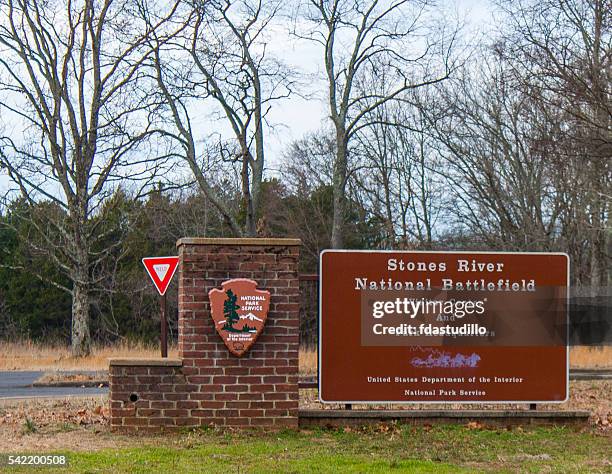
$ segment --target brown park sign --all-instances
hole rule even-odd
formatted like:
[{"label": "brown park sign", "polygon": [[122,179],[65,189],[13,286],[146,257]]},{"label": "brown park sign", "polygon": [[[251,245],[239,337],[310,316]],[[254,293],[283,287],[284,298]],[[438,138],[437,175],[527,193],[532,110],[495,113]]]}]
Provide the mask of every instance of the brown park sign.
[{"label": "brown park sign", "polygon": [[256,281],[248,279],[232,279],[222,283],[222,289],[214,289],[209,292],[209,296],[211,307],[211,314],[216,330],[230,351],[235,355],[240,357],[249,350],[263,330],[270,306],[270,295],[269,291],[258,290]]},{"label": "brown park sign", "polygon": [[358,251],[330,250],[322,252],[320,259],[319,384],[320,399],[324,402],[560,402],[567,400],[568,382],[567,311],[569,260],[566,254],[547,253]]}]

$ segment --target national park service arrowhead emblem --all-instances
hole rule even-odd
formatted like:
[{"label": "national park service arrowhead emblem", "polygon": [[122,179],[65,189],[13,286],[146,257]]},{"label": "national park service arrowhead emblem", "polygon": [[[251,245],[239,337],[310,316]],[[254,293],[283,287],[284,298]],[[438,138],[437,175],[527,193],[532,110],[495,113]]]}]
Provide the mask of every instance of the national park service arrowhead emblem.
[{"label": "national park service arrowhead emblem", "polygon": [[231,353],[239,357],[248,351],[263,330],[269,309],[271,292],[257,289],[257,282],[249,279],[232,279],[221,283],[222,289],[212,289],[209,293],[211,308],[211,315],[216,329]]}]

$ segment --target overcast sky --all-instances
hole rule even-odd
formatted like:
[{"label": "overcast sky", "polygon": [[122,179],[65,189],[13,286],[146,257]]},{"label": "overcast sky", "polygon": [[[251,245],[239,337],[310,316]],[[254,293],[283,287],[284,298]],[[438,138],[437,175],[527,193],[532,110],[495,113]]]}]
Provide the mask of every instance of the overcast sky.
[{"label": "overcast sky", "polygon": [[[266,160],[267,176],[274,175],[284,153],[292,141],[301,138],[306,134],[330,125],[325,102],[326,87],[323,78],[321,46],[315,43],[291,38],[285,26],[280,25],[286,34],[278,34],[279,40],[271,44],[272,52],[292,67],[308,75],[308,86],[306,91],[311,97],[305,98],[295,95],[276,103],[268,116],[269,122],[274,125],[274,129],[268,129],[266,152]],[[492,7],[489,0],[448,0],[441,2],[445,7],[449,15],[455,15],[466,22],[465,38],[471,38],[474,42],[492,28]],[[201,120],[203,130],[210,129],[227,129],[224,123],[215,123],[206,118],[207,108],[201,108],[201,115],[195,121]],[[0,191],[3,195],[9,185],[7,176],[0,176]]]},{"label": "overcast sky", "polygon": [[[327,119],[328,113],[325,102],[326,85],[321,81],[323,77],[322,62],[322,52],[319,45],[305,41],[294,41],[287,43],[283,43],[286,47],[284,56],[289,64],[307,73],[319,78],[319,83],[313,82],[310,90],[320,97],[312,99],[305,99],[295,96],[278,103],[269,115],[270,123],[275,124],[275,129],[267,136],[267,167],[272,175],[289,143],[304,136],[308,133],[331,125]],[[489,0],[451,0],[446,2],[448,11],[453,12],[466,21],[466,35],[475,39],[490,30],[492,26],[492,7]]]}]

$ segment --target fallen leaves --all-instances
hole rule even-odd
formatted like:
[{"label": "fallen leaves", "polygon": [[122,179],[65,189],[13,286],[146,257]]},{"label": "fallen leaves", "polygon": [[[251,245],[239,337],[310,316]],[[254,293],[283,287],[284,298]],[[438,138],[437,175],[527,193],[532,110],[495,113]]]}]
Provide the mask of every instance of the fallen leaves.
[{"label": "fallen leaves", "polygon": [[477,421],[471,421],[466,424],[466,428],[470,429],[471,430],[479,430],[484,428],[484,425],[481,423]]},{"label": "fallen leaves", "polygon": [[[557,404],[538,404],[538,410],[586,410],[592,413],[590,420],[591,424],[595,426],[601,431],[612,432],[612,380],[598,380],[594,381],[570,381],[570,398],[568,402]],[[309,389],[300,391],[300,409],[342,409],[343,405],[325,404],[319,403],[316,390]],[[386,410],[422,410],[431,409],[430,405],[426,404],[396,405],[366,405],[354,404],[353,409],[357,410],[362,408]],[[527,408],[526,404],[488,404],[477,408],[485,410],[523,410]],[[440,410],[466,410],[475,409],[474,405],[454,403],[452,404],[439,404],[436,408]]]},{"label": "fallen leaves", "polygon": [[29,420],[37,427],[45,427],[70,424],[82,426],[87,425],[108,425],[109,421],[109,411],[107,406],[99,402],[95,403],[91,401],[76,401],[58,400],[45,403],[24,403],[9,410],[3,411],[0,415],[0,425],[21,426]]}]

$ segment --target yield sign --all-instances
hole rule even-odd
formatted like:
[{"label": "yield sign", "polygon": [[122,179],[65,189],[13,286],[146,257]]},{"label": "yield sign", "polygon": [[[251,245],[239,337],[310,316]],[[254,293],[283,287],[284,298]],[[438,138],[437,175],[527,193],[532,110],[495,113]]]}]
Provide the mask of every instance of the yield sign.
[{"label": "yield sign", "polygon": [[169,257],[153,257],[143,258],[142,261],[149,275],[153,281],[160,295],[164,295],[175,272],[178,266],[179,261],[179,257],[175,256],[171,256]]}]

